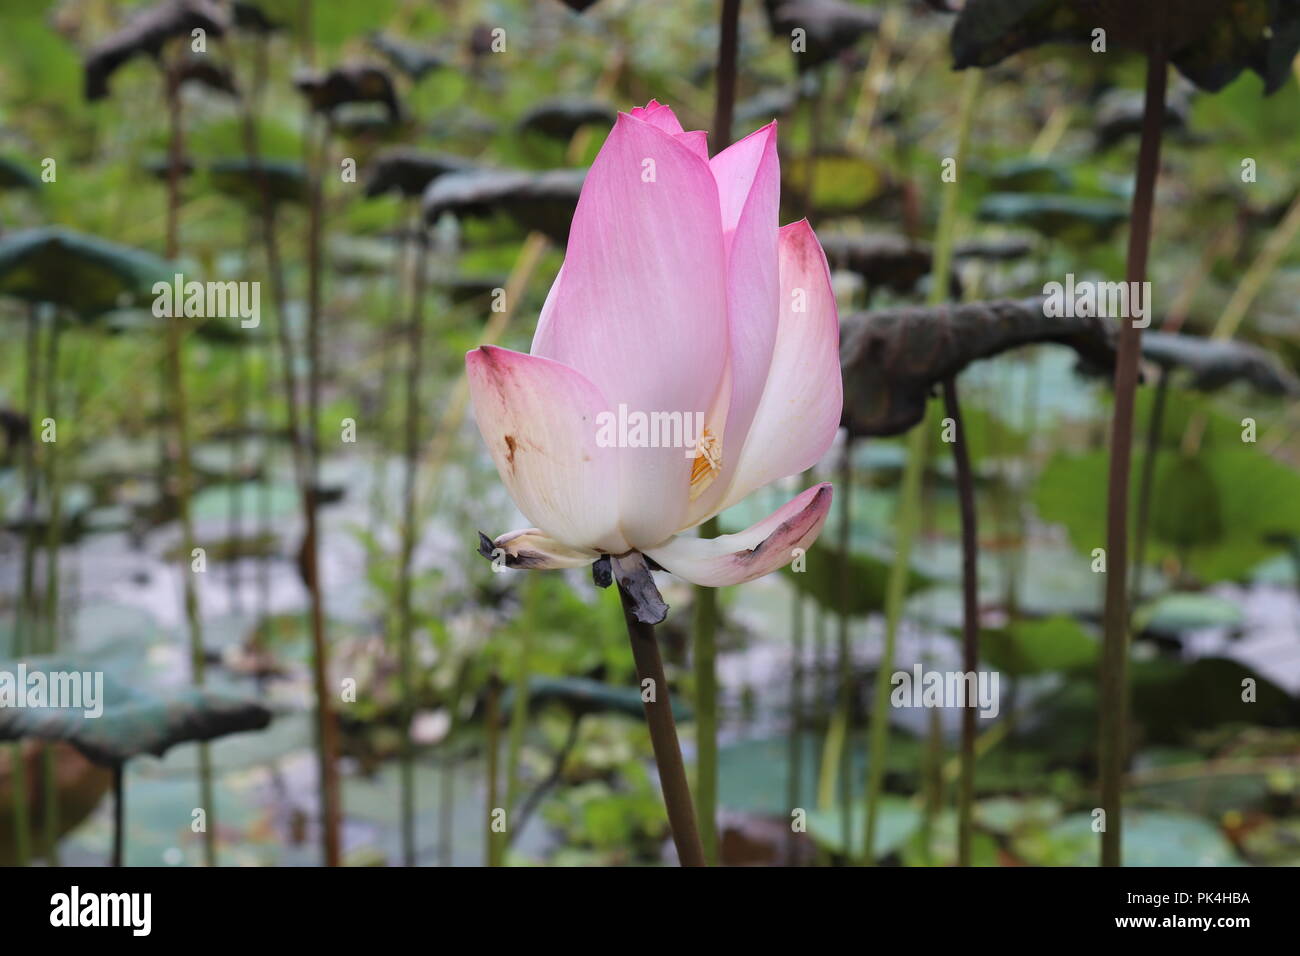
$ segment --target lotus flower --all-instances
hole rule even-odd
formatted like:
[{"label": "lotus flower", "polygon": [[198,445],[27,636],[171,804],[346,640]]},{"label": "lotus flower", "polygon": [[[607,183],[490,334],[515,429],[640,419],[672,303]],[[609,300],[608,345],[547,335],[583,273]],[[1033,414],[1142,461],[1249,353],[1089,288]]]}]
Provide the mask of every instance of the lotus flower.
[{"label": "lotus flower", "polygon": [[778,228],[779,178],[775,121],[709,159],[704,131],[685,132],[671,109],[654,101],[619,117],[585,180],[572,222],[565,260],[542,309],[530,355],[486,345],[467,353],[468,376],[477,424],[513,500],[534,527],[483,540],[484,554],[504,555],[507,566],[534,569],[577,567],[608,559],[621,583],[637,569],[655,565],[699,585],[739,584],[778,569],[816,538],[828,514],[831,486],[816,484],[746,531],[704,540],[689,530],[767,484],[808,469],[827,451],[838,427],[842,407],[838,318],[824,252],[806,220]]}]

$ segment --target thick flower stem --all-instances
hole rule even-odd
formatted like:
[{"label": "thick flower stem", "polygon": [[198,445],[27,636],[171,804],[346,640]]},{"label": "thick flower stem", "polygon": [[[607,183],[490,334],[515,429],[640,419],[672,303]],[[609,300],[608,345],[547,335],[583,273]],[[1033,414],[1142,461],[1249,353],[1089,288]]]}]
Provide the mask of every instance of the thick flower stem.
[{"label": "thick flower stem", "polygon": [[[943,381],[943,396],[946,415],[953,420],[955,438],[952,445],[961,520],[963,614],[963,670],[969,675],[974,674],[978,666],[979,624],[978,583],[978,539],[973,477],[968,447],[966,443],[955,378],[949,377]],[[970,866],[973,828],[973,810],[975,775],[976,702],[968,699],[962,712],[959,785],[958,790],[958,866]]]},{"label": "thick flower stem", "polygon": [[[792,813],[800,805],[804,787],[803,756],[803,698],[805,671],[805,618],[802,594],[796,590],[792,600],[792,619],[791,624],[793,665],[791,671],[791,687],[788,748],[787,803]],[[799,840],[793,826],[787,836],[787,866],[797,865]]]},{"label": "thick flower stem", "polygon": [[1151,495],[1162,430],[1168,391],[1169,370],[1162,368],[1158,374],[1155,394],[1149,421],[1139,486],[1138,508],[1137,512],[1132,581],[1130,601],[1131,607],[1137,607],[1142,600],[1143,578],[1149,520]]},{"label": "thick flower stem", "polygon": [[[1124,736],[1127,723],[1127,662],[1129,638],[1128,575],[1127,549],[1129,529],[1128,514],[1134,410],[1142,330],[1127,318],[1120,326],[1114,387],[1115,395],[1108,483],[1107,568],[1103,647],[1101,663],[1099,749],[1101,805],[1105,815],[1101,844],[1101,865],[1121,866],[1122,787],[1125,756]],[[1142,131],[1130,225],[1126,278],[1129,284],[1145,280],[1164,113],[1168,55],[1157,44],[1149,51]]]},{"label": "thick flower stem", "polygon": [[[681,866],[702,866],[706,865],[672,710],[668,686],[653,626],[637,620],[631,601],[620,586],[619,591],[638,679],[641,684],[644,709],[653,747],[670,828]],[[643,683],[648,679],[650,699]]]},{"label": "thick flower stem", "polygon": [[119,762],[112,767],[112,785],[114,793],[114,817],[111,866],[119,867],[123,866],[125,837],[125,807],[124,784],[125,767],[123,763]]},{"label": "thick flower stem", "polygon": [[[718,695],[716,669],[716,633],[718,625],[717,591],[713,588],[695,587],[693,656],[694,664],[696,722],[696,810],[702,844],[709,865],[716,865],[718,852],[716,826],[718,771]],[[701,535],[706,538],[716,537],[718,531],[717,518],[711,518],[702,526]]]},{"label": "thick flower stem", "polygon": [[842,843],[846,850],[852,845],[852,825],[853,783],[851,775],[852,711],[852,667],[848,605],[851,586],[851,502],[853,478],[852,454],[854,441],[851,436],[846,436],[841,464],[840,479],[838,543],[840,560],[837,577],[837,643],[838,665],[838,704],[844,732],[838,737],[838,800],[841,811]]}]

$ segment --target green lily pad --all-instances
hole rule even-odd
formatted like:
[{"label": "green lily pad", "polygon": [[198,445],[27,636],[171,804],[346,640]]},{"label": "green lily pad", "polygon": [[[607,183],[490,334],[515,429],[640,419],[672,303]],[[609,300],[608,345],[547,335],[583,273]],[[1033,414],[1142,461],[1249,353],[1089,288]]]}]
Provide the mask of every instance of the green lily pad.
[{"label": "green lily pad", "polygon": [[[553,703],[561,705],[577,715],[596,713],[619,713],[638,719],[644,718],[644,707],[639,686],[618,686],[584,678],[535,676],[529,678],[528,702],[530,709]],[[690,708],[682,702],[678,693],[672,696],[672,707],[675,721],[687,721],[693,718]],[[499,703],[500,713],[507,714],[514,708],[514,689],[512,685],[502,693]]]},{"label": "green lily pad", "polygon": [[[1232,866],[1240,864],[1231,844],[1218,828],[1201,818],[1180,812],[1129,811],[1125,814],[1123,829],[1123,861],[1125,866]],[[1074,814],[1046,830],[1022,835],[1013,842],[1015,852],[1029,864],[1042,866],[1095,866],[1099,860],[1100,834],[1094,831],[1092,814]]]},{"label": "green lily pad", "polygon": [[[878,802],[874,847],[877,858],[887,856],[903,847],[915,834],[922,821],[922,811],[912,800],[892,795],[883,795]],[[835,854],[854,860],[862,859],[862,839],[866,818],[866,803],[857,803],[852,806],[852,823],[853,845],[846,849],[843,844],[843,812],[840,806],[824,810],[814,810],[808,813],[808,831],[818,845]]]},{"label": "green lily pad", "polygon": [[1089,243],[1104,242],[1128,219],[1128,208],[1124,203],[1114,200],[1053,194],[1029,193],[996,193],[983,198],[977,210],[977,217],[980,221],[1022,226],[1033,229],[1043,235],[1068,242]]},{"label": "green lily pad", "polygon": [[1178,592],[1164,594],[1138,608],[1134,614],[1135,629],[1175,636],[1195,629],[1208,628],[1223,628],[1238,629],[1245,625],[1245,617],[1239,603],[1211,594],[1200,592]]},{"label": "green lily pad", "polygon": [[171,280],[175,271],[165,261],[144,251],[59,227],[43,227],[13,233],[0,237],[0,295],[11,295],[28,301],[55,303],[86,318],[151,299],[154,282]]},{"label": "green lily pad", "polygon": [[981,635],[980,655],[1000,671],[1013,677],[1049,672],[1076,671],[1091,667],[1098,659],[1099,643],[1074,618],[1062,616],[1041,619],[1018,621],[1004,628],[983,631]]}]

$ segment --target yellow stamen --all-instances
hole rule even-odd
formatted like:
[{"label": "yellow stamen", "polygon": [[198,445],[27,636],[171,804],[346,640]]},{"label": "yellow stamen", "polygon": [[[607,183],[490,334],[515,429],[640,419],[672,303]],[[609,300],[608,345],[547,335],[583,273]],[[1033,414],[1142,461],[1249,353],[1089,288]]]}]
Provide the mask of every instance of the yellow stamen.
[{"label": "yellow stamen", "polygon": [[697,443],[691,472],[689,498],[693,502],[710,486],[721,470],[722,460],[722,452],[721,441],[708,426],[704,426],[703,433]]}]

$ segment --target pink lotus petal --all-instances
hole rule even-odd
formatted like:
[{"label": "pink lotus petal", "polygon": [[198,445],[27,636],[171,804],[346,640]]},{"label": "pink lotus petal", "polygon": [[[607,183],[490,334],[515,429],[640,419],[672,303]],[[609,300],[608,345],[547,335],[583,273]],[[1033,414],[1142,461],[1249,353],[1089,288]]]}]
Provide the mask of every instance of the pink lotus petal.
[{"label": "pink lotus petal", "polygon": [[[766,383],[720,511],[757,489],[782,478],[802,472],[817,462],[832,444],[842,416],[843,397],[839,357],[839,320],[825,256],[814,232],[805,219],[780,229],[780,319]],[[794,311],[802,303],[804,311]]]},{"label": "pink lotus petal", "polygon": [[[552,289],[532,346],[533,354],[551,358],[584,374],[608,400],[607,411],[616,412],[620,402],[633,411],[707,414],[714,405],[727,356],[726,271],[717,189],[708,164],[677,136],[656,124],[678,125],[667,108],[653,105],[640,118],[622,113],[589,172],[576,209],[562,273]],[[652,448],[620,453],[621,528],[634,545],[661,542],[685,525],[691,461],[680,448]]]},{"label": "pink lotus petal", "polygon": [[778,237],[780,174],[777,150],[777,124],[773,122],[727,148],[711,160],[711,169],[718,186],[727,262],[731,389],[722,444],[722,468],[713,485],[692,505],[692,523],[715,511],[731,479],[764,388],[776,338],[780,304],[779,300]]},{"label": "pink lotus petal", "polygon": [[827,518],[832,497],[832,489],[830,483],[822,483],[806,490],[770,516],[742,532],[705,540],[688,534],[678,535],[661,546],[645,552],[666,570],[696,584],[715,587],[743,583],[784,567],[794,559],[796,549],[807,549],[815,540]]},{"label": "pink lotus petal", "polygon": [[576,371],[554,361],[485,345],[466,355],[467,375],[477,423],[502,479],[519,510],[549,537],[570,547],[622,553],[630,546],[619,532],[619,450],[597,446],[596,418],[608,405],[598,388]]},{"label": "pink lotus petal", "polygon": [[480,552],[495,561],[500,559],[506,567],[527,570],[545,570],[581,567],[591,564],[599,555],[591,550],[571,548],[548,536],[538,528],[528,528],[509,532],[487,541],[480,548]]}]

